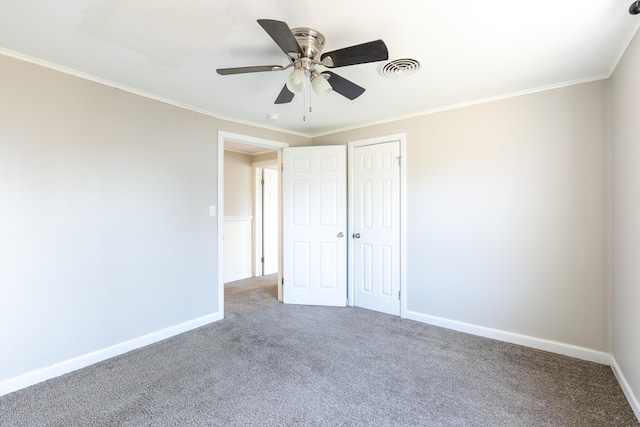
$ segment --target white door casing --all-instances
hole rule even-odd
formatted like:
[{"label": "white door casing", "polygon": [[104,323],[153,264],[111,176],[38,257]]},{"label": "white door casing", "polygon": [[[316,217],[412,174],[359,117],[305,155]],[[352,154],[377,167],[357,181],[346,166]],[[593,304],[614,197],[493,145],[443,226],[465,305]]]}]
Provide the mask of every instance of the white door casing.
[{"label": "white door casing", "polygon": [[[353,150],[358,147],[393,141],[400,141],[400,152],[402,167],[400,171],[401,182],[400,197],[400,240],[401,252],[400,261],[401,317],[406,317],[407,311],[406,274],[406,238],[407,234],[406,219],[406,170],[404,164],[406,145],[406,134],[401,134],[356,141],[348,143],[349,155],[350,174],[349,235],[353,232],[353,210],[351,198],[353,194],[351,173],[353,169]],[[218,190],[217,199],[218,211],[211,216],[217,216],[218,230],[218,263],[219,268],[218,275],[218,311],[222,315],[224,311],[224,293],[222,264],[223,266],[223,234],[220,232],[223,228],[224,209],[223,202],[223,190],[224,186],[223,173],[223,159],[224,141],[229,140],[278,150],[278,163],[282,159],[280,150],[289,144],[222,131],[218,131]],[[353,255],[350,251],[349,264],[349,284],[348,301],[349,305],[353,305],[354,288],[352,275],[353,269]],[[284,268],[283,257],[281,256],[279,261],[280,265],[278,281],[280,285]],[[278,286],[278,300],[283,301],[283,286]],[[282,255],[284,250],[282,238],[280,241],[280,250],[278,254]],[[281,200],[278,205],[283,209],[282,195],[283,187],[279,193]],[[282,237],[284,226],[279,230]],[[350,245],[351,252],[354,245]],[[281,226],[283,219],[281,214]],[[346,254],[342,259],[346,258]]]},{"label": "white door casing", "polygon": [[[277,150],[278,154],[277,164],[281,162],[281,149],[289,145],[286,143],[270,140],[239,134],[223,131],[218,131],[217,150],[217,196],[216,201],[217,205],[211,205],[205,208],[210,217],[217,217],[217,227],[218,231],[217,248],[218,281],[217,285],[218,291],[218,313],[223,317],[224,309],[224,273],[223,269],[224,261],[224,237],[223,233],[224,225],[224,149],[225,141],[230,141],[262,147],[273,150]],[[282,300],[282,289],[279,285],[278,290],[278,299]],[[278,272],[278,282],[281,282],[281,271]]]},{"label": "white door casing", "polygon": [[282,174],[283,216],[283,299],[285,303],[335,306],[346,306],[347,258],[346,159],[346,147],[342,146],[287,147],[283,151],[284,170]]},{"label": "white door casing", "polygon": [[388,142],[381,142],[369,145],[356,146],[351,149],[350,178],[351,225],[350,236],[352,258],[350,276],[353,293],[352,303],[357,306],[395,315],[401,315],[401,211],[400,140]]},{"label": "white door casing", "polygon": [[263,262],[262,274],[266,275],[278,272],[278,241],[279,235],[278,228],[278,171],[275,169],[263,168],[262,203],[262,219],[263,225],[262,230],[263,236],[262,243],[263,249],[262,254]]}]

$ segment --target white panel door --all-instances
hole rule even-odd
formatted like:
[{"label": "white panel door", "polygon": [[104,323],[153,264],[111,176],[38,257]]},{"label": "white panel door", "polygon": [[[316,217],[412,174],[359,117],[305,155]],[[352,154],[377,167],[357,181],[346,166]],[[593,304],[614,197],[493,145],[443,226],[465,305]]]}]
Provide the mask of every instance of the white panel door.
[{"label": "white panel door", "polygon": [[263,233],[263,274],[266,275],[278,272],[278,180],[278,170],[265,168],[263,171],[263,195],[262,199],[263,205],[263,225],[262,229]]},{"label": "white panel door", "polygon": [[353,247],[353,255],[354,305],[365,308],[396,315],[400,313],[400,193],[399,141],[384,143],[353,148],[353,169],[352,173],[353,203],[353,232],[351,236]]},{"label": "white panel door", "polygon": [[346,306],[347,253],[346,224],[346,146],[319,146],[317,147],[293,147],[283,149],[283,266],[283,299],[284,303],[336,306]]}]

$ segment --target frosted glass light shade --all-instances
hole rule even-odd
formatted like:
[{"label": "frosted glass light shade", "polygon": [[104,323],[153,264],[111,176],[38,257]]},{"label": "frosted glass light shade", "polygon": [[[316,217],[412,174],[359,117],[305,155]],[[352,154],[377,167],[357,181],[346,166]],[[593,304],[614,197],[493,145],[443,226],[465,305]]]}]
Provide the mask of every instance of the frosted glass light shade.
[{"label": "frosted glass light shade", "polygon": [[325,79],[323,75],[317,73],[311,82],[314,92],[318,98],[322,98],[328,94],[332,91],[332,87],[329,82]]},{"label": "frosted glass light shade", "polygon": [[295,68],[292,72],[287,80],[286,85],[288,90],[296,95],[303,93],[306,83],[306,76],[305,71],[299,68]]}]

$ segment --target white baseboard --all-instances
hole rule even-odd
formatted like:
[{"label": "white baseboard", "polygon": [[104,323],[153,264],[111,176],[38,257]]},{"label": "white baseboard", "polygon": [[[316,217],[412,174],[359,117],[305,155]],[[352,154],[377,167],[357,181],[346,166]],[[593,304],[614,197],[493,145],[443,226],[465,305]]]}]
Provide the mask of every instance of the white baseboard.
[{"label": "white baseboard", "polygon": [[128,352],[202,326],[223,319],[222,313],[214,313],[209,315],[204,316],[176,325],[127,341],[68,360],[57,364],[33,371],[0,382],[0,396],[7,394],[38,383],[85,367]]},{"label": "white baseboard", "polygon": [[572,357],[588,361],[606,365],[610,365],[611,359],[611,355],[608,353],[574,345],[553,341],[480,326],[438,317],[415,312],[408,310],[406,318],[428,324],[497,340],[525,346]]},{"label": "white baseboard", "polygon": [[637,397],[635,396],[633,391],[617,362],[615,357],[611,356],[611,367],[617,380],[621,387],[637,419],[640,420],[640,403]]},{"label": "white baseboard", "polygon": [[601,364],[610,366],[637,419],[640,420],[640,403],[625,377],[614,356],[608,353],[574,345],[537,338],[495,329],[475,325],[415,312],[407,311],[406,318],[428,324],[475,335],[534,348]]},{"label": "white baseboard", "polygon": [[254,276],[253,275],[250,271],[249,273],[244,273],[224,278],[224,283],[227,283],[240,280],[246,279]]}]

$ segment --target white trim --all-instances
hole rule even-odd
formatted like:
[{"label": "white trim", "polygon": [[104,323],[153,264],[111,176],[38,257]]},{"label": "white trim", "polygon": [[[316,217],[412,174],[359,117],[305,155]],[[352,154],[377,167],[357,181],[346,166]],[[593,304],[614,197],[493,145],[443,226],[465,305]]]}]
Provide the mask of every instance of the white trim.
[{"label": "white trim", "polygon": [[545,86],[519,91],[510,92],[500,95],[473,100],[463,102],[421,111],[404,115],[390,117],[385,119],[349,126],[309,135],[311,139],[319,137],[347,131],[370,127],[383,124],[424,116],[446,111],[453,110],[486,103],[552,90],[606,79],[610,76],[602,74],[600,75],[592,76]]},{"label": "white trim", "polygon": [[[218,131],[219,139],[221,134],[224,136],[223,141],[227,141],[250,145],[264,147],[270,149],[266,151],[276,150],[288,147],[290,144],[282,142],[256,137],[239,134],[223,131]],[[223,148],[224,150],[224,143]]]},{"label": "white trim", "polygon": [[406,134],[397,135],[400,141],[401,168],[400,173],[401,184],[400,193],[400,242],[401,258],[400,263],[401,285],[401,305],[400,318],[406,318],[407,314],[407,243],[408,237],[407,228],[408,224],[407,217],[407,172],[406,151],[407,143]]},{"label": "white trim", "polygon": [[284,261],[284,245],[283,241],[284,237],[283,227],[284,229],[283,214],[283,200],[282,193],[283,185],[282,181],[283,175],[283,154],[284,148],[277,151],[278,189],[278,228],[279,232],[278,237],[278,283],[277,287],[278,291],[278,301],[283,302],[283,291],[284,285],[283,281]]},{"label": "white trim", "polygon": [[506,342],[533,348],[601,364],[610,365],[611,359],[611,354],[579,346],[528,336],[510,332],[466,323],[411,311],[407,311],[407,319],[475,335]]},{"label": "white trim", "polygon": [[224,315],[224,258],[224,162],[224,132],[218,131],[217,170],[218,170],[217,181],[217,203],[218,207],[217,230],[218,239],[217,240],[217,253],[218,279],[217,283],[218,287],[218,312]]},{"label": "white trim", "polygon": [[106,79],[57,64],[13,51],[0,47],[0,54],[47,68],[90,81],[106,86],[114,88],[146,98],[215,118],[226,121],[289,134],[309,138],[308,134],[248,121],[224,116],[204,109],[163,97]]},{"label": "white trim", "polygon": [[[254,162],[252,164],[253,167],[263,169],[277,169],[278,165],[278,161],[277,159],[274,159],[270,160],[266,160]],[[272,151],[274,150],[268,150],[270,151],[268,152]]]},{"label": "white trim", "polygon": [[[224,141],[232,141],[238,143],[263,147],[277,151],[277,160],[272,162],[276,164],[281,164],[281,153],[282,149],[288,147],[288,143],[271,140],[218,130],[218,160],[217,164],[218,172],[217,194],[218,198],[217,202],[219,207],[218,218],[218,290],[219,312],[224,314],[224,274],[223,270],[224,260],[224,237],[223,233],[224,225]],[[279,258],[280,264],[278,274],[278,299],[282,302],[282,232],[280,228]],[[281,204],[281,196],[279,193],[279,200],[280,210],[279,215],[282,219]],[[278,168],[279,174],[278,179],[281,184],[281,168]]]},{"label": "white trim", "polygon": [[354,193],[353,186],[353,157],[354,155],[353,150],[354,148],[350,142],[347,147],[347,300],[346,302],[347,306],[354,307],[354,294],[355,290],[354,283],[354,250],[352,240],[352,236],[354,232],[354,218],[353,197]]},{"label": "white trim", "polygon": [[[262,240],[263,234],[263,201],[262,186],[261,182],[264,169],[269,169],[278,170],[278,158],[275,159],[252,162],[254,183],[253,194],[253,207],[254,219],[252,230],[253,247],[252,256],[252,272],[255,277],[263,275],[263,264],[261,260],[262,256],[263,246]],[[270,149],[268,152],[274,151]]]},{"label": "white trim", "polygon": [[83,355],[40,369],[17,376],[4,381],[0,382],[0,396],[13,392],[18,390],[62,375],[88,366],[128,352],[163,340],[222,319],[221,313],[214,313],[172,326],[99,350]]},{"label": "white trim", "polygon": [[268,153],[272,151],[273,150],[269,149],[253,153],[248,153],[248,152],[235,149],[226,147],[228,148],[225,148],[225,151],[227,151],[240,154],[252,156],[256,156]]},{"label": "white trim", "polygon": [[[223,265],[223,272],[232,273],[232,275],[223,277],[223,283],[233,282],[262,274],[253,270],[253,263],[254,257],[253,248],[254,244],[253,239],[255,224],[252,215],[247,216],[224,216],[224,226],[223,233],[235,242],[229,245],[234,247],[230,256],[225,259],[226,264]],[[245,241],[244,234],[249,229],[249,236]],[[228,270],[224,270],[225,266]]]},{"label": "white trim", "polygon": [[228,283],[246,279],[253,277],[251,274],[239,274],[241,275],[232,276],[225,279],[225,283]]},{"label": "white trim", "polygon": [[263,274],[263,264],[262,260],[263,256],[263,244],[262,240],[263,234],[263,212],[262,189],[263,169],[260,167],[256,167],[254,163],[252,168],[253,178],[253,211],[255,220],[252,225],[252,240],[253,244],[252,257],[252,272],[255,277],[262,276]]},{"label": "white trim", "polygon": [[[401,294],[400,307],[400,317],[404,319],[407,315],[406,307],[407,305],[407,264],[406,260],[407,252],[407,194],[406,185],[407,181],[406,160],[406,133],[396,134],[348,142],[348,188],[348,237],[354,232],[352,195],[354,194],[352,186],[353,182],[353,149],[356,147],[399,141],[400,147],[401,164],[400,173],[400,290]],[[348,294],[347,303],[348,306],[353,306],[354,285],[352,277],[353,271],[353,260],[352,245],[348,245],[348,279],[347,290]]]},{"label": "white trim", "polygon": [[[635,33],[633,32],[612,67],[607,73],[520,91],[516,91],[497,96],[468,101],[409,114],[391,117],[386,119],[359,124],[312,134],[294,131],[224,116],[219,114],[143,91],[102,78],[53,63],[16,52],[0,47],[0,54],[44,67],[110,87],[118,89],[153,100],[226,121],[289,134],[312,139],[341,132],[363,128],[441,112],[495,101],[530,94],[606,79],[610,77]],[[637,30],[637,25],[633,28]]]},{"label": "white trim", "polygon": [[236,222],[251,221],[253,220],[253,216],[225,216],[224,219],[225,222]]},{"label": "white trim", "polygon": [[614,356],[612,354],[610,364],[614,374],[624,393],[637,419],[640,420],[640,403],[637,397],[635,396],[633,391],[617,362]]}]

